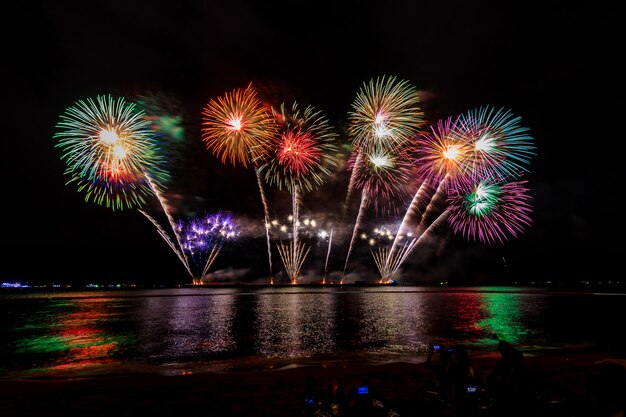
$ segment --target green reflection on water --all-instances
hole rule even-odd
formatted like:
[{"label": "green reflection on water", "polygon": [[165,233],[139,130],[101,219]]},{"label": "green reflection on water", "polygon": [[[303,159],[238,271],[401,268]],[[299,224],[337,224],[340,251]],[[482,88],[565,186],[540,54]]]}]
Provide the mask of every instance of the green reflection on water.
[{"label": "green reflection on water", "polygon": [[[521,321],[521,310],[520,306],[521,300],[519,294],[511,293],[483,293],[482,297],[483,306],[489,316],[477,322],[476,325],[481,328],[490,335],[495,334],[498,339],[507,341],[511,343],[519,343],[526,337],[527,330]],[[492,343],[497,343],[497,338],[489,337],[478,342],[487,344]]]},{"label": "green reflection on water", "polygon": [[16,352],[21,353],[44,353],[68,351],[72,349],[107,345],[113,348],[126,343],[125,337],[115,337],[101,333],[89,332],[89,334],[79,335],[55,334],[48,334],[22,340],[17,343]]}]

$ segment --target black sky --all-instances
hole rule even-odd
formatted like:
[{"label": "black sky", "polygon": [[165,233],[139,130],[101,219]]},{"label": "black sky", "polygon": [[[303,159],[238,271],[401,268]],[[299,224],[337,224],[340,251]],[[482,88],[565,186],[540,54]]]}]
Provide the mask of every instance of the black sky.
[{"label": "black sky", "polygon": [[[172,194],[179,210],[221,208],[253,216],[260,208],[252,172],[223,167],[202,149],[197,131],[202,107],[211,98],[254,81],[288,100],[295,99],[323,110],[341,134],[352,100],[362,83],[380,75],[394,75],[409,80],[423,92],[423,108],[429,122],[483,105],[510,108],[529,128],[539,150],[527,178],[534,197],[534,225],[525,235],[502,246],[484,246],[451,237],[445,247],[433,248],[427,260],[416,257],[408,264],[416,279],[485,282],[495,279],[605,280],[621,276],[624,228],[620,197],[625,177],[620,151],[624,139],[619,115],[625,104],[619,92],[623,73],[617,59],[625,51],[614,22],[617,10],[599,3],[543,2],[538,6],[523,2],[482,1],[330,2],[247,2],[234,0],[214,2],[188,1],[166,2],[91,1],[79,3],[47,2],[8,6],[4,17],[12,23],[3,27],[6,106],[5,132],[2,164],[4,182],[2,204],[3,233],[0,280],[113,281],[169,282],[186,280],[184,271],[148,222],[134,211],[119,213],[86,202],[73,188],[64,185],[63,166],[52,138],[59,115],[76,100],[101,94],[127,95],[144,91],[161,91],[184,103],[188,149]],[[256,241],[239,241],[235,261],[225,255],[218,267],[249,266],[263,274],[266,262]],[[304,210],[337,209],[345,194],[338,181],[332,191],[306,197]],[[285,195],[276,194],[274,202],[280,208]],[[339,248],[335,267],[342,265],[343,255]]]}]

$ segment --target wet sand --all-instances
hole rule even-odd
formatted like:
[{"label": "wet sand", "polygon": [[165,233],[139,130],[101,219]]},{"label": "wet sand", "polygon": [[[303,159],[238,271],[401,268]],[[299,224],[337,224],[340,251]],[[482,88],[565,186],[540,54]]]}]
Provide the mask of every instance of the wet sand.
[{"label": "wet sand", "polygon": [[[144,374],[42,379],[0,380],[0,414],[4,416],[91,416],[96,415],[119,416],[295,416],[302,415],[303,395],[306,377],[314,376],[321,392],[324,396],[332,380],[336,379],[345,390],[358,386],[363,376],[369,376],[370,386],[378,391],[389,407],[402,416],[417,416],[440,415],[427,407],[424,398],[437,380],[435,367],[424,362],[397,362],[382,364],[365,364],[354,361],[335,362],[310,366],[273,368],[269,365],[255,369],[223,372],[207,372],[182,375]],[[573,349],[535,350],[528,348],[523,352],[537,391],[544,393],[547,401],[556,406],[578,408],[586,401],[586,375],[597,361],[610,358],[606,352],[588,349]],[[499,357],[495,351],[469,351],[473,367],[478,375],[486,375],[492,370]],[[563,413],[557,415],[583,415]]]}]

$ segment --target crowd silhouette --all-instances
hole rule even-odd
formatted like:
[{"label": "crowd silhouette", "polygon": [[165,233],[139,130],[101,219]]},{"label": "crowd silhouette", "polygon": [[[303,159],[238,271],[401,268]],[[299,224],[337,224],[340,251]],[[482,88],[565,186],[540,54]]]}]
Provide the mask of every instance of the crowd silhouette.
[{"label": "crowd silhouette", "polygon": [[476,416],[495,417],[501,416],[512,417],[523,416],[624,417],[626,393],[626,360],[617,358],[596,363],[587,374],[584,395],[574,398],[547,398],[545,393],[540,392],[539,381],[534,380],[535,376],[527,364],[523,352],[505,340],[499,340],[497,349],[499,356],[495,364],[487,369],[475,369],[467,349],[463,345],[447,346],[440,344],[431,344],[425,366],[432,371],[432,377],[420,392],[416,392],[412,408],[407,412],[406,407],[397,407],[394,398],[386,398],[365,374],[359,383],[349,387],[343,386],[337,378],[332,378],[324,390],[320,389],[315,378],[311,376],[305,382],[303,415],[321,417],[398,417],[404,414],[425,417],[472,417]]}]

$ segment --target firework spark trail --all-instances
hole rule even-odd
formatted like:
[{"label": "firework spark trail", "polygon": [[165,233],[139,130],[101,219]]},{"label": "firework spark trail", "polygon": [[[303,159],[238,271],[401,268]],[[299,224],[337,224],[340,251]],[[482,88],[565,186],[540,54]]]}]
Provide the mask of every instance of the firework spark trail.
[{"label": "firework spark trail", "polygon": [[265,227],[267,248],[270,280],[270,284],[273,284],[273,269],[271,255],[271,247],[269,229],[269,209],[265,193],[263,188],[261,174],[259,170],[255,164],[255,173],[264,211],[264,221]]},{"label": "firework spark trail", "polygon": [[330,232],[328,248],[325,263],[324,274],[323,283],[325,284],[326,277],[328,273],[328,262],[330,254],[332,244],[333,230],[332,228]]},{"label": "firework spark trail", "polygon": [[369,203],[369,197],[367,189],[364,189],[363,192],[358,214],[355,223],[349,247],[344,266],[343,275],[345,276],[350,256],[353,249],[354,244],[358,230],[363,220],[365,214],[365,210]]},{"label": "firework spark trail", "polygon": [[375,251],[370,250],[373,257],[378,270],[381,276],[381,283],[388,275],[388,270],[389,260],[388,262],[390,252],[388,248],[384,247],[380,247]]},{"label": "firework spark trail", "polygon": [[[445,184],[449,177],[446,175],[439,184],[437,189],[431,198],[422,215],[419,224],[416,229],[417,242],[412,242],[410,250],[406,251],[406,245],[401,249],[400,253],[396,255],[394,250],[395,250],[401,231],[404,226],[406,215],[395,237],[391,248],[388,253],[385,268],[392,271],[395,273],[415,246],[418,244],[422,236],[428,232],[435,222],[439,221],[442,215],[426,229],[426,232],[422,233],[424,229],[426,221],[435,204],[441,197],[445,189]],[[421,185],[412,202],[410,208],[417,199],[419,203],[419,199],[418,194],[425,189],[426,181]],[[449,213],[447,213],[444,219],[448,217]]]},{"label": "firework spark trail", "polygon": [[352,172],[350,177],[347,191],[346,196],[344,203],[344,215],[347,211],[351,196],[353,192],[359,166],[362,162],[362,152],[359,151],[357,154]]},{"label": "firework spark trail", "polygon": [[426,188],[426,181],[423,181],[418,190],[414,196],[406,212],[398,229],[390,250],[389,255],[393,255],[396,246],[398,242],[400,236],[408,221],[413,215],[417,210],[420,203],[422,199],[422,195]]},{"label": "firework spark trail", "polygon": [[209,269],[215,261],[221,249],[222,248],[216,245],[212,248],[207,260],[204,268],[200,277],[200,283],[202,278],[203,277],[204,277],[207,273]]},{"label": "firework spark trail", "polygon": [[426,239],[432,231],[436,228],[443,222],[447,220],[451,213],[450,209],[447,208],[439,215],[435,221],[430,224],[422,234],[418,236],[416,244],[417,245],[424,239]]},{"label": "firework spark trail", "polygon": [[175,237],[178,244],[179,249],[183,256],[184,264],[188,271],[190,271],[189,262],[184,252],[183,247],[180,236],[177,230],[175,222],[169,210],[169,205],[166,200],[162,194],[155,185],[149,175],[145,174],[146,179],[150,187],[157,198],[167,218]]},{"label": "firework spark trail", "polygon": [[296,248],[292,240],[292,244],[285,244],[281,242],[277,247],[280,256],[285,266],[286,271],[292,284],[297,284],[297,280],[303,263],[307,256],[311,248],[306,248],[305,244],[299,244]]},{"label": "firework spark trail", "polygon": [[299,246],[298,240],[299,206],[300,203],[299,198],[299,186],[294,183],[292,186],[292,208],[293,212],[292,217],[293,224],[292,228],[293,242],[293,255],[294,263],[297,256],[297,249]]},{"label": "firework spark trail", "polygon": [[181,252],[172,241],[168,234],[165,231],[159,223],[146,212],[143,210],[139,209],[140,213],[141,213],[154,225],[157,230],[159,234],[177,256],[186,268],[192,279],[194,279],[194,276],[187,263],[182,253]]},{"label": "firework spark trail", "polygon": [[390,272],[391,272],[387,281],[389,283],[390,278],[394,275],[414,248],[418,241],[417,239],[412,239],[410,243],[405,244],[398,254],[395,259],[391,264]]},{"label": "firework spark trail", "polygon": [[377,267],[381,275],[380,283],[388,283],[393,275],[394,275],[417,243],[417,239],[413,239],[409,242],[404,244],[404,245],[397,254],[393,255],[390,247],[379,247],[376,252],[371,250],[372,255],[375,261]]},{"label": "firework spark trail", "polygon": [[446,192],[446,187],[449,177],[448,173],[440,182],[435,192],[432,196],[422,215],[419,223],[416,229],[416,235],[419,236],[426,226],[426,222],[428,217],[433,209],[434,205],[441,199],[444,192]]},{"label": "firework spark trail", "polygon": [[229,162],[234,166],[239,163],[246,167],[250,164],[254,166],[265,215],[264,221],[268,248],[268,256],[270,283],[273,283],[273,277],[270,240],[268,227],[269,221],[269,210],[263,189],[258,166],[259,160],[266,157],[271,140],[277,132],[276,119],[268,112],[264,103],[260,100],[256,89],[250,84],[246,89],[240,88],[227,93],[215,100],[210,100],[203,110],[203,116],[202,139],[210,151],[224,163]]},{"label": "firework spark trail", "polygon": [[292,243],[289,267],[285,262],[285,256],[281,255],[286,268],[290,268],[292,284],[297,281],[303,247],[299,242],[299,213],[301,193],[315,189],[324,183],[326,177],[331,175],[331,168],[336,166],[336,154],[337,148],[334,142],[337,135],[333,131],[328,119],[313,107],[308,105],[303,111],[296,101],[289,108],[283,102],[278,109],[272,108],[272,113],[277,122],[278,132],[273,138],[268,149],[268,155],[258,170],[264,172],[266,182],[270,185],[275,185],[280,189],[286,188],[291,194],[292,200]]}]

